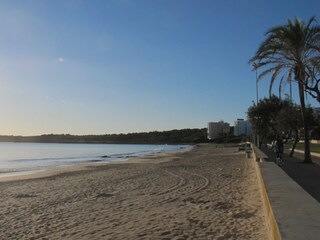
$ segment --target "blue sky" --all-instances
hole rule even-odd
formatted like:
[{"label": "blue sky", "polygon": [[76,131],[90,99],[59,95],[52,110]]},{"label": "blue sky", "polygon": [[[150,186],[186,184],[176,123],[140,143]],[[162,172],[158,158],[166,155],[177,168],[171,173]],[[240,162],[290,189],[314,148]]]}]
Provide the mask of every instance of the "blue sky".
[{"label": "blue sky", "polygon": [[[320,8],[320,2],[316,0],[291,1],[277,0],[213,0],[209,1],[167,0],[89,0],[84,1],[78,0],[36,0],[30,1],[0,0],[0,107],[1,111],[0,126],[0,134],[33,135],[54,133],[91,134],[121,133],[206,127],[207,122],[223,120],[231,123],[238,118],[245,118],[247,109],[256,98],[255,83],[255,74],[247,63],[263,40],[265,32],[273,26],[286,23],[287,19],[297,16],[305,20],[315,15],[320,20],[316,13]],[[263,79],[259,84],[259,97],[268,96],[268,79]],[[314,104],[310,96],[307,101]]]}]

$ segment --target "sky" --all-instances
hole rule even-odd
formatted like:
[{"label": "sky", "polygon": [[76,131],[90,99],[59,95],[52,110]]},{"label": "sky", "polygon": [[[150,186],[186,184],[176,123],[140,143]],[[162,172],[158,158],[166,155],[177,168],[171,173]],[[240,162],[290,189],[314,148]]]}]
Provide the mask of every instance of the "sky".
[{"label": "sky", "polygon": [[[315,0],[121,0],[0,0],[0,135],[78,134],[104,134],[159,131],[188,128],[205,128],[208,122],[224,120],[232,125],[237,118],[246,118],[246,111],[256,98],[256,79],[248,60],[253,56],[259,45],[265,39],[265,32],[273,26],[285,24],[288,18],[292,19],[296,16],[306,21],[312,16],[319,18],[320,1]],[[259,81],[259,98],[268,96],[269,78]],[[309,97],[307,103],[318,105]],[[285,87],[283,94],[289,93],[289,87]],[[298,99],[294,86],[294,99]]]}]

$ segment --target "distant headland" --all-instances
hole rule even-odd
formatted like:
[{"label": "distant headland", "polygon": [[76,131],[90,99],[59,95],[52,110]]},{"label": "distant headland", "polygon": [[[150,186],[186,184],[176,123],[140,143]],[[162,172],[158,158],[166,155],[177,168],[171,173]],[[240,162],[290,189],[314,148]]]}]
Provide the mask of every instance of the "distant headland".
[{"label": "distant headland", "polygon": [[50,143],[94,143],[117,144],[184,144],[193,144],[202,142],[208,142],[207,135],[207,131],[206,127],[201,129],[187,129],[164,131],[157,131],[136,133],[120,134],[89,135],[81,135],[59,134],[48,134],[37,136],[0,136],[0,142],[27,142]]}]

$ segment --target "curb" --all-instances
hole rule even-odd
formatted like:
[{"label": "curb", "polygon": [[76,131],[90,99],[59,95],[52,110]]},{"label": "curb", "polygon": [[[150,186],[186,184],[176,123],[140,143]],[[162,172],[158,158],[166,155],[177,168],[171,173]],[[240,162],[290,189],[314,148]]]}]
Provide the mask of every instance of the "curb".
[{"label": "curb", "polygon": [[[311,156],[318,157],[320,157],[320,154],[319,153],[311,152],[310,151]],[[302,150],[295,149],[294,152],[301,153],[305,154],[304,153],[304,151]]]}]

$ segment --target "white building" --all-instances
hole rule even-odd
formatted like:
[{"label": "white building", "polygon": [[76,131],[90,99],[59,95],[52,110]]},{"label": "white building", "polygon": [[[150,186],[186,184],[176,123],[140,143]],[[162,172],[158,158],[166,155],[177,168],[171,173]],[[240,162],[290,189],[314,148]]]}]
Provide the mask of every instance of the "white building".
[{"label": "white building", "polygon": [[237,136],[244,135],[248,136],[252,134],[252,126],[250,122],[246,120],[242,119],[238,119],[235,121],[234,128],[234,136]]},{"label": "white building", "polygon": [[207,134],[208,139],[212,140],[217,138],[224,134],[229,133],[230,131],[230,124],[223,121],[218,121],[220,122],[210,122],[208,123]]}]

